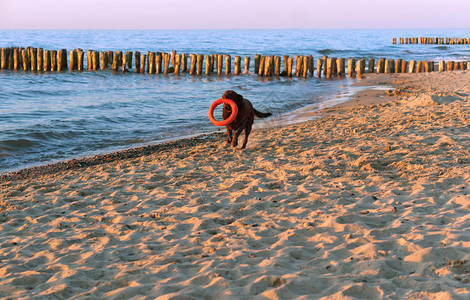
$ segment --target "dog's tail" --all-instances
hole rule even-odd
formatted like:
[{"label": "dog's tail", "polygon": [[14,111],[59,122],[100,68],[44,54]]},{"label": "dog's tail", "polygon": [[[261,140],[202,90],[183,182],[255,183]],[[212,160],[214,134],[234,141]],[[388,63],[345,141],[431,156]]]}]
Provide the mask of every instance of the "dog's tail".
[{"label": "dog's tail", "polygon": [[264,118],[268,117],[272,115],[272,113],[264,113],[260,112],[255,109],[254,108],[254,113],[256,117],[263,118]]}]

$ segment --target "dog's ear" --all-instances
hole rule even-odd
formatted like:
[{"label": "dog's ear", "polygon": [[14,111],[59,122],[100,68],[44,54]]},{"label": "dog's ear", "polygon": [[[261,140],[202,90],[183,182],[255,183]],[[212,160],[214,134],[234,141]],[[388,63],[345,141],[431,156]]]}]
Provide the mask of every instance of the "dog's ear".
[{"label": "dog's ear", "polygon": [[237,100],[240,102],[244,101],[243,100],[243,96],[239,94],[235,94],[237,95]]}]

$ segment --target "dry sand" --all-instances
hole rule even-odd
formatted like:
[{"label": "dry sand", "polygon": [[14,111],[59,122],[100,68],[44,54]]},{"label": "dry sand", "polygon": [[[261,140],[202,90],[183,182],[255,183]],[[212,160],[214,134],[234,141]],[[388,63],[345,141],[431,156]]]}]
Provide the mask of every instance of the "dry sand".
[{"label": "dry sand", "polygon": [[398,88],[395,96],[385,97],[386,92],[363,92],[349,103],[322,111],[323,118],[298,125],[254,130],[245,152],[224,146],[225,136],[175,150],[165,150],[155,154],[0,184],[0,295],[2,299],[288,299],[418,299],[470,299],[470,119],[470,71],[444,73],[383,75],[363,80],[363,84],[393,84]]}]

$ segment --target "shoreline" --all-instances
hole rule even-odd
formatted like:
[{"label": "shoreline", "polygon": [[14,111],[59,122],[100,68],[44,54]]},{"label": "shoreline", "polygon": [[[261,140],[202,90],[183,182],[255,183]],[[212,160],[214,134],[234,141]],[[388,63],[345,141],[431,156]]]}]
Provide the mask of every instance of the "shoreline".
[{"label": "shoreline", "polygon": [[0,298],[37,298],[208,299],[357,299],[467,299],[470,295],[470,231],[468,227],[470,208],[470,71],[449,73],[373,76],[361,82],[394,83],[396,90],[377,94],[365,91],[350,103],[323,111],[323,118],[305,123],[253,131],[246,149],[239,151],[225,145],[223,136],[172,150],[21,180],[0,183],[0,257]]},{"label": "shoreline", "polygon": [[[210,140],[215,140],[218,136],[226,134],[223,128],[210,133],[194,134],[193,136],[184,138],[176,138],[169,141],[157,142],[140,146],[127,148],[126,149],[75,158],[66,159],[40,165],[22,168],[15,171],[9,171],[0,173],[0,183],[10,181],[15,181],[33,178],[36,176],[46,175],[68,170],[72,170],[126,159],[135,158],[163,151],[168,151],[183,147],[189,147]],[[267,130],[278,127],[296,125],[311,121],[315,118],[320,118],[328,115],[332,112],[338,112],[339,110],[350,109],[358,105],[364,105],[369,103],[362,101],[358,103],[357,97],[366,94],[368,95],[367,99],[383,93],[383,91],[377,91],[372,88],[378,85],[375,79],[368,79],[371,74],[365,74],[364,79],[351,85],[366,87],[365,89],[357,91],[349,96],[345,96],[350,99],[330,106],[326,103],[327,108],[321,108],[324,104],[319,105],[315,104],[300,108],[292,112],[283,114],[276,116],[272,119],[258,123],[256,121],[253,125],[253,130]],[[302,119],[301,121],[287,122],[287,124],[284,121],[293,117]],[[333,102],[338,101],[333,99],[344,97],[337,94],[331,98]],[[385,83],[381,83],[381,85],[390,84],[390,80]],[[381,75],[376,74],[372,74],[373,78]],[[286,125],[278,125],[282,123]]]}]

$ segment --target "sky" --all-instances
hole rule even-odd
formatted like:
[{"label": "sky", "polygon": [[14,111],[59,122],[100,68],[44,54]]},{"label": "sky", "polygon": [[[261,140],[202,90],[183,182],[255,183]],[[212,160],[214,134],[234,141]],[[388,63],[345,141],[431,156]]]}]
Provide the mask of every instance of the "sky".
[{"label": "sky", "polygon": [[214,0],[81,0],[74,1],[63,0],[0,0],[0,29],[366,29],[437,28],[470,28],[470,0],[309,0],[238,0],[234,1]]}]

